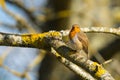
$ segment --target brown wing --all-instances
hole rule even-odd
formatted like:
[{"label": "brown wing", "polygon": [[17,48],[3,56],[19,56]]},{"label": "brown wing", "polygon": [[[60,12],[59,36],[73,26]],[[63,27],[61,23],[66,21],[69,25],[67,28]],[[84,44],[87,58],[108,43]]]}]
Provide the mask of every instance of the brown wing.
[{"label": "brown wing", "polygon": [[79,35],[78,38],[82,43],[83,49],[87,54],[88,52],[88,39],[85,33],[81,32],[79,32],[78,35]]}]

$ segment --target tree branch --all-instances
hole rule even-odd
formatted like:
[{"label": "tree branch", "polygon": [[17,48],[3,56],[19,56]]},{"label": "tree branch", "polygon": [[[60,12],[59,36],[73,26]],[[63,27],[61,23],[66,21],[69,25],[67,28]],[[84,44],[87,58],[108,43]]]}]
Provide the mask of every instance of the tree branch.
[{"label": "tree branch", "polygon": [[[102,66],[97,63],[90,60],[87,60],[86,62],[86,58],[85,56],[81,56],[80,53],[77,52],[68,47],[62,40],[63,35],[64,36],[66,36],[64,35],[68,33],[68,30],[67,32],[61,31],[62,32],[55,31],[51,31],[47,32],[38,34],[24,34],[22,35],[14,34],[0,33],[0,45],[9,46],[24,47],[39,48],[46,49],[50,49],[50,47],[53,47],[57,52],[58,53],[63,57],[67,59],[72,62],[72,63],[69,64],[75,63],[73,64],[77,64],[76,65],[81,67],[87,71],[93,76],[98,79],[103,80],[114,80],[114,78],[110,75],[108,71],[103,68]],[[101,32],[119,35],[119,32],[120,30],[116,28],[107,28],[107,29],[105,28],[93,28],[95,29],[91,28],[82,28],[83,31],[85,31],[85,30],[89,32],[96,31],[97,33],[97,29],[99,30],[98,32]]]},{"label": "tree branch", "polygon": [[[114,28],[110,27],[112,28],[108,27],[84,27],[86,28],[81,28],[82,31],[88,33],[104,33],[113,34],[119,36],[120,36],[120,28]],[[67,31],[62,31],[60,32],[64,35],[62,36],[65,36],[69,34],[69,30],[65,30]]]},{"label": "tree branch", "polygon": [[37,34],[21,34],[23,35],[18,34],[14,34],[4,33],[0,32],[0,45],[7,46],[23,47],[38,48],[45,49],[50,48],[50,45],[48,45],[47,39],[51,39],[52,41],[52,38],[58,37],[62,37],[60,33],[59,32],[51,31],[49,32],[48,32]]},{"label": "tree branch", "polygon": [[85,80],[97,80],[94,78],[88,73],[80,67],[75,64],[71,62],[65,58],[61,56],[52,48],[52,52],[54,56],[55,55],[57,59],[67,67],[78,75]]},{"label": "tree branch", "polygon": [[96,62],[94,62],[90,60],[87,60],[86,62],[86,58],[87,57],[83,56],[79,58],[80,54],[81,53],[77,53],[70,48],[68,47],[67,46],[63,41],[57,40],[53,40],[49,41],[49,44],[62,56],[74,63],[81,67],[87,71],[96,78],[102,80],[114,80],[114,78],[110,75],[108,71],[107,71],[100,65]]}]

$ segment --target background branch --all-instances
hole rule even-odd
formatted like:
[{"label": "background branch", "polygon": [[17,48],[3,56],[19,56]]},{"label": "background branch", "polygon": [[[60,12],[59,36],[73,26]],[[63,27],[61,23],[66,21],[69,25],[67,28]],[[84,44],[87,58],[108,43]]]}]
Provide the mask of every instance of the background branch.
[{"label": "background branch", "polygon": [[33,21],[36,25],[37,23],[36,17],[33,15],[34,10],[32,9],[26,8],[25,6],[21,1],[17,0],[11,1],[13,0],[5,0],[9,3],[15,5],[20,8],[29,16],[30,20],[32,20],[32,23]]}]

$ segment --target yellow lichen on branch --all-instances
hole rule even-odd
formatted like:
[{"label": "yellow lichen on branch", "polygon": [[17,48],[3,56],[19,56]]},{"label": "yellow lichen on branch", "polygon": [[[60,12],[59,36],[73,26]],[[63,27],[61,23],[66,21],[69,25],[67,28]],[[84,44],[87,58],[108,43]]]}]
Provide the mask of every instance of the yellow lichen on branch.
[{"label": "yellow lichen on branch", "polygon": [[92,72],[94,72],[94,73],[96,77],[101,77],[104,73],[105,75],[106,71],[102,66],[95,62],[92,62],[91,66],[90,64],[89,67]]},{"label": "yellow lichen on branch", "polygon": [[41,49],[39,48],[44,49],[45,49],[51,46],[48,44],[48,40],[50,40],[55,39],[53,38],[60,39],[62,37],[61,33],[57,31],[50,31],[48,32],[36,34],[21,34],[23,35],[16,34],[2,33],[1,31],[0,36],[0,45],[8,46],[23,47],[37,48]]},{"label": "yellow lichen on branch", "polygon": [[20,37],[22,37],[22,42],[27,45],[29,46],[31,43],[31,46],[33,46],[37,48],[42,48],[40,47],[44,48],[45,45],[46,47],[47,43],[45,40],[53,37],[54,38],[58,37],[56,38],[61,37],[61,33],[56,31],[49,31],[51,32],[47,32],[39,34],[24,34]]}]

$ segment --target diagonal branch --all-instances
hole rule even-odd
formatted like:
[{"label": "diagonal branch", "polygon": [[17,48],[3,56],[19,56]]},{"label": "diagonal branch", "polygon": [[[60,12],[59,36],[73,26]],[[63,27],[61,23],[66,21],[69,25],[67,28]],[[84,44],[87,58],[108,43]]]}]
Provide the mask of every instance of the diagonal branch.
[{"label": "diagonal branch", "polygon": [[36,24],[37,24],[37,22],[36,18],[33,14],[33,10],[30,9],[25,7],[25,5],[23,5],[20,1],[16,0],[12,1],[14,0],[6,0],[7,2],[12,4],[15,5],[23,10],[29,17],[32,21],[33,22]]},{"label": "diagonal branch", "polygon": [[[29,22],[24,18],[22,16],[18,15],[17,15],[8,9],[7,8],[3,8],[4,11],[14,19],[15,19],[17,23],[17,26],[20,30],[22,28],[26,28],[30,31],[34,33],[35,33],[35,30],[33,29],[36,28],[37,31],[37,29],[36,25]],[[32,25],[33,25],[33,26],[32,27]],[[34,25],[34,28],[33,27]]]},{"label": "diagonal branch", "polygon": [[82,58],[79,58],[79,53],[77,53],[70,48],[68,47],[67,46],[63,41],[57,40],[56,39],[54,40],[48,41],[51,46],[62,56],[74,63],[81,67],[87,71],[91,74],[96,78],[102,80],[114,80],[114,78],[110,75],[108,71],[106,70],[100,65],[96,62],[94,62],[90,60],[85,61],[86,59],[86,57],[82,56]]},{"label": "diagonal branch", "polygon": [[52,52],[54,56],[55,55],[57,59],[67,67],[78,75],[82,78],[86,80],[97,80],[94,78],[88,73],[80,67],[75,64],[71,62],[65,58],[61,56],[52,48]]}]

